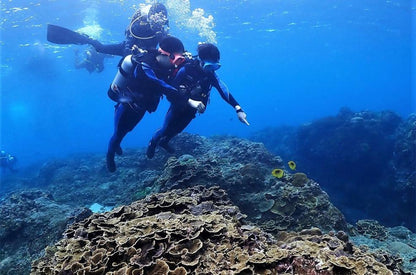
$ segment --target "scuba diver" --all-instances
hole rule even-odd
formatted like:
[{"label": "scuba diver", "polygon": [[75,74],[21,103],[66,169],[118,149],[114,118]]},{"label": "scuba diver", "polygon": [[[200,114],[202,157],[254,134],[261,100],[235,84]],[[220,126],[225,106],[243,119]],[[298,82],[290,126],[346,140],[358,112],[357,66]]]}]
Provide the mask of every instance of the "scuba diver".
[{"label": "scuba diver", "polygon": [[0,167],[3,169],[8,169],[13,172],[15,172],[17,171],[16,166],[17,162],[17,158],[14,156],[8,153],[7,153],[3,150],[1,150],[0,153]]},{"label": "scuba diver", "polygon": [[134,55],[129,55],[125,57],[119,66],[119,69],[108,91],[108,96],[117,103],[115,107],[114,128],[114,132],[109,142],[106,158],[107,168],[110,172],[114,172],[116,169],[114,158],[116,153],[121,156],[122,152],[120,145],[122,140],[128,132],[132,131],[137,124],[141,121],[146,112],[154,112],[157,108],[162,94],[166,95],[171,102],[178,102],[178,104],[187,104],[201,111],[205,108],[202,102],[188,99],[185,94],[181,94],[177,89],[166,83],[169,79],[175,75],[178,66],[186,60],[183,55],[184,47],[181,41],[177,38],[168,36],[160,42],[158,50],[152,49],[145,51],[143,50]]},{"label": "scuba diver", "polygon": [[124,57],[135,52],[138,48],[145,49],[156,48],[158,44],[168,33],[169,24],[167,10],[163,4],[159,3],[153,3],[155,4],[145,6],[135,12],[128,27],[126,28],[125,33],[126,38],[123,42],[116,44],[109,44],[105,45],[98,41],[89,37],[88,35],[79,33],[56,25],[48,24],[47,35],[47,40],[53,43],[60,44],[76,44],[81,45],[88,44],[93,46],[97,52],[107,54],[120,56]]},{"label": "scuba diver", "polygon": [[[202,43],[198,45],[198,58],[191,59],[182,66],[171,83],[171,85],[186,93],[189,98],[195,101],[201,101],[206,106],[209,100],[211,87],[215,87],[223,99],[236,110],[239,119],[243,124],[250,125],[246,119],[246,114],[231,94],[226,86],[219,78],[215,72],[221,66],[219,62],[220,58],[220,53],[217,47],[210,43]],[[182,102],[171,101],[171,104],[165,117],[164,123],[161,129],[156,132],[149,143],[146,153],[147,157],[151,159],[155,153],[156,146],[160,146],[169,153],[174,153],[174,149],[169,145],[169,141],[175,136],[184,130],[186,127],[195,117],[197,110],[189,105]],[[201,113],[206,110],[205,108],[199,112]]]},{"label": "scuba diver", "polygon": [[81,55],[78,50],[79,49],[75,50],[75,58],[74,65],[76,69],[80,69],[84,68],[90,73],[95,72],[99,73],[103,71],[104,69],[104,58],[107,56],[98,52],[92,47],[87,48]]}]

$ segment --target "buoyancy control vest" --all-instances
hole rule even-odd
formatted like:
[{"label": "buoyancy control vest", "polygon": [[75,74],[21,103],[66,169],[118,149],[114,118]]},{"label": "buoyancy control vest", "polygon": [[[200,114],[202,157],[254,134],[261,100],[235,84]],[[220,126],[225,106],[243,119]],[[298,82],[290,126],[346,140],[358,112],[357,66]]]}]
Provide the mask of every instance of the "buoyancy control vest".
[{"label": "buoyancy control vest", "polygon": [[140,108],[151,112],[155,111],[162,95],[162,88],[149,78],[144,71],[143,68],[149,68],[153,70],[156,76],[160,79],[165,80],[169,74],[169,70],[164,69],[160,67],[155,57],[159,54],[157,50],[150,50],[148,51],[143,51],[134,55],[128,55],[120,62],[118,71],[112,83],[108,92],[108,96],[115,102],[128,104],[133,108]]},{"label": "buoyancy control vest", "polygon": [[210,91],[212,87],[211,82],[212,84],[212,76],[203,71],[199,63],[200,62],[197,58],[189,61],[185,66],[185,76],[181,79],[180,83],[176,83],[183,89],[186,89],[187,94],[188,92],[188,97],[194,100],[202,101],[206,105],[209,99]]}]

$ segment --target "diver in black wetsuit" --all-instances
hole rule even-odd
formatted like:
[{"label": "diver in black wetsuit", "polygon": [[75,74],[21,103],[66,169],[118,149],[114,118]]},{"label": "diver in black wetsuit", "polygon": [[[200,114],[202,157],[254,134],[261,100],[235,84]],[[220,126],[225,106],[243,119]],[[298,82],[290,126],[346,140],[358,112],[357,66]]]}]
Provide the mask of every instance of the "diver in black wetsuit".
[{"label": "diver in black wetsuit", "polygon": [[17,171],[16,166],[17,162],[17,158],[14,156],[8,153],[3,150],[1,150],[0,153],[0,167],[3,169],[8,169],[13,172],[15,172]]},{"label": "diver in black wetsuit", "polygon": [[[189,60],[178,72],[171,84],[175,87],[186,92],[190,99],[202,102],[206,106],[209,100],[211,87],[215,87],[225,101],[235,108],[238,117],[241,122],[249,125],[245,113],[224,84],[219,78],[215,72],[220,66],[220,53],[217,47],[210,43],[203,43],[198,46],[198,53],[199,59]],[[168,144],[170,140],[179,133],[183,131],[186,127],[195,117],[197,110],[189,105],[182,102],[172,102],[166,115],[164,123],[161,129],[156,132],[149,143],[146,154],[149,158],[153,158],[156,146],[160,146],[170,153],[174,153],[174,149]]]},{"label": "diver in black wetsuit", "polygon": [[[94,47],[98,57],[99,53],[120,56],[124,57],[130,54],[134,54],[140,49],[149,49],[156,48],[159,42],[168,35],[169,22],[166,7],[160,3],[153,3],[155,4],[145,6],[135,12],[131,21],[125,32],[126,39],[122,42],[117,44],[104,44],[88,36],[56,25],[48,24],[47,35],[47,40],[57,44],[74,44],[81,45],[88,44]],[[101,72],[104,67],[102,59],[86,58],[86,63],[80,63],[79,67],[83,66],[90,72],[94,71]],[[83,54],[87,56],[93,50],[87,49]],[[96,64],[92,62],[97,61]]]},{"label": "diver in black wetsuit", "polygon": [[168,33],[168,16],[166,7],[160,3],[156,3],[137,10],[133,16],[130,23],[125,32],[126,40],[118,44],[113,44],[103,45],[98,41],[91,38],[85,42],[92,45],[98,51],[96,52],[121,56],[126,56],[133,53],[136,47],[144,49],[156,48],[158,44]]},{"label": "diver in black wetsuit", "polygon": [[159,50],[153,50],[143,51],[135,55],[129,55],[125,57],[119,67],[119,70],[108,92],[109,97],[113,100],[117,102],[115,113],[115,126],[113,135],[110,140],[106,159],[107,163],[107,167],[110,172],[114,172],[116,169],[114,158],[116,153],[120,155],[122,152],[120,144],[125,135],[135,127],[145,115],[146,111],[150,113],[155,111],[163,93],[172,102],[177,102],[182,105],[189,104],[201,110],[204,106],[202,102],[198,102],[187,98],[185,94],[181,94],[177,89],[166,83],[169,77],[173,76],[178,66],[186,60],[183,56],[184,47],[181,41],[174,37],[168,36],[160,42]]}]

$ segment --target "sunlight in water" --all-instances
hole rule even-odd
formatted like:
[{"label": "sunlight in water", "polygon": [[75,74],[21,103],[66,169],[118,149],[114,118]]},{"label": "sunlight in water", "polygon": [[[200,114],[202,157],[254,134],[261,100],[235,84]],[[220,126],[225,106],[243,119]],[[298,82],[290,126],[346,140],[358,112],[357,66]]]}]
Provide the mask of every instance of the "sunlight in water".
[{"label": "sunlight in water", "polygon": [[216,43],[216,34],[213,29],[215,25],[214,21],[214,17],[211,15],[205,15],[205,11],[201,8],[198,8],[192,11],[190,7],[190,0],[167,0],[166,5],[172,18],[174,19],[176,24],[179,28],[186,29],[198,32],[199,36],[205,40],[202,42],[207,42]]},{"label": "sunlight in water", "polygon": [[103,29],[98,22],[97,15],[98,17],[98,10],[95,6],[97,5],[93,5],[93,6],[88,8],[84,10],[85,16],[83,20],[84,25],[85,26],[77,30],[78,31],[87,35],[95,39],[100,39]]}]

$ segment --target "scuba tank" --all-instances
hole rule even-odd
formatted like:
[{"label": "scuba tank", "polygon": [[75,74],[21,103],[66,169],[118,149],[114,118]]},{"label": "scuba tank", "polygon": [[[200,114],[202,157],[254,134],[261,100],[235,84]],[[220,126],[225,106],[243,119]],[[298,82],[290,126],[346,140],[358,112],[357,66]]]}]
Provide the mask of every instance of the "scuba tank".
[{"label": "scuba tank", "polygon": [[133,100],[132,96],[132,92],[128,89],[128,85],[130,82],[135,66],[132,61],[132,55],[127,55],[122,61],[120,65],[117,73],[108,91],[108,95],[113,101],[121,103],[128,103]]}]

